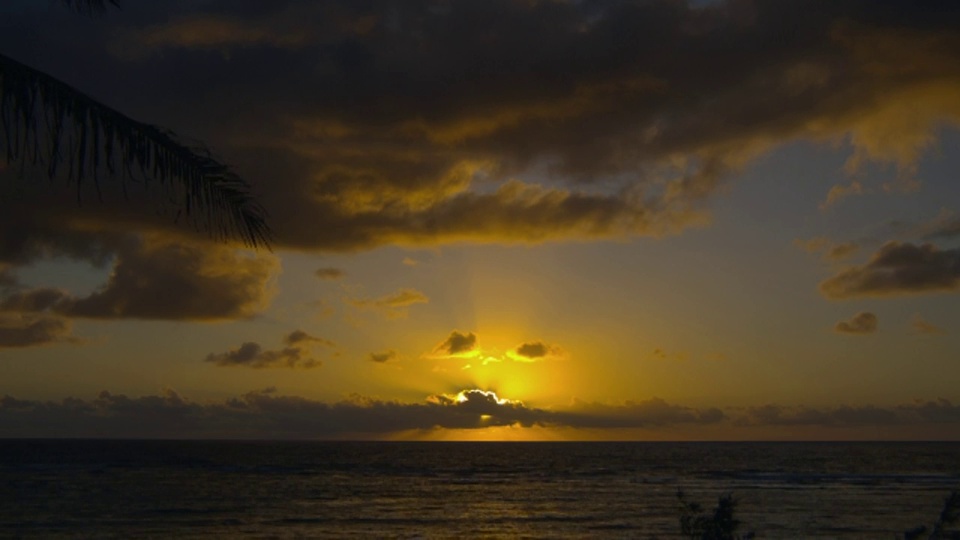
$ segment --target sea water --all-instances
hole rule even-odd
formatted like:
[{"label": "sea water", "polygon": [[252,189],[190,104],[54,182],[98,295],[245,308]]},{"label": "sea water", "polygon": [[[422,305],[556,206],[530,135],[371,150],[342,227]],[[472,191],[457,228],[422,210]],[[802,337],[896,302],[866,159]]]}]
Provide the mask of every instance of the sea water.
[{"label": "sea water", "polygon": [[724,492],[735,495],[742,532],[753,531],[761,538],[894,538],[921,524],[933,524],[950,489],[960,488],[960,443],[606,443],[229,442],[221,441],[0,440],[0,537],[185,537],[330,538],[353,537],[400,538],[492,537],[511,538],[670,538],[679,536],[678,490],[710,509]]}]

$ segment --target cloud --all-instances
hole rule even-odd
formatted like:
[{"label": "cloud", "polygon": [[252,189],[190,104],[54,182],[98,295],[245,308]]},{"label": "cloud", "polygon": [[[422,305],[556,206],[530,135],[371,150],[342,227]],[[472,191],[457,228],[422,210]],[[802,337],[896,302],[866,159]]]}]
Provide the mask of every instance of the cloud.
[{"label": "cloud", "polygon": [[23,313],[52,313],[66,318],[184,320],[207,321],[250,318],[266,308],[275,291],[273,284],[279,268],[279,259],[272,255],[239,250],[228,245],[192,241],[155,234],[120,234],[91,232],[81,235],[68,230],[61,236],[52,233],[44,237],[29,237],[0,255],[16,261],[15,270],[38,259],[64,255],[95,264],[105,264],[112,254],[112,268],[106,282],[88,296],[80,297],[58,288],[42,287],[27,289],[20,287],[7,288],[0,297],[0,310]]},{"label": "cloud", "polygon": [[474,351],[477,347],[477,336],[472,332],[464,334],[458,331],[453,331],[446,339],[434,348],[434,354],[438,354],[446,356],[452,356],[463,355]]},{"label": "cloud", "polygon": [[428,303],[429,299],[425,294],[415,289],[406,288],[376,299],[352,299],[347,302],[357,307],[367,309],[372,309],[380,312],[389,318],[401,318],[406,317],[408,313],[407,308],[413,305],[423,303]]},{"label": "cloud", "polygon": [[924,223],[918,227],[918,231],[924,240],[948,240],[960,236],[960,217],[956,216],[953,212],[943,209],[938,216],[928,222]]},{"label": "cloud", "polygon": [[868,312],[860,312],[853,316],[850,320],[837,322],[833,330],[838,333],[857,335],[865,335],[874,333],[877,330],[878,320],[875,314]]},{"label": "cloud", "polygon": [[31,289],[15,291],[0,299],[0,311],[6,312],[25,313],[36,313],[46,311],[56,306],[65,300],[70,298],[69,293],[61,289],[49,288],[36,288]]},{"label": "cloud", "polygon": [[11,264],[0,263],[0,290],[14,286],[18,281],[12,270]]},{"label": "cloud", "polygon": [[838,184],[833,186],[829,191],[825,199],[820,205],[820,210],[825,210],[836,204],[841,200],[852,196],[861,195],[866,192],[862,185],[859,181],[853,181],[846,185]]},{"label": "cloud", "polygon": [[868,405],[820,408],[768,405],[727,412],[714,407],[696,408],[673,404],[657,398],[611,405],[575,401],[569,408],[554,410],[541,409],[479,389],[467,389],[455,394],[435,394],[420,402],[407,403],[354,396],[332,404],[301,397],[281,395],[272,388],[222,400],[203,403],[190,400],[169,389],[159,395],[133,397],[104,391],[92,399],[67,398],[59,401],[22,400],[9,395],[0,397],[0,429],[6,436],[22,438],[39,437],[308,439],[350,437],[358,434],[383,435],[411,430],[470,429],[505,426],[578,428],[582,429],[627,428],[665,429],[681,426],[812,426],[832,428],[867,427],[932,427],[945,434],[947,428],[960,428],[960,407],[946,400],[922,400],[890,408]]},{"label": "cloud", "polygon": [[897,411],[871,406],[854,407],[844,406],[835,408],[821,409],[802,407],[784,407],[773,405],[765,406],[748,408],[744,416],[739,419],[738,423],[745,425],[788,426],[811,425],[826,426],[888,425],[899,421]]},{"label": "cloud", "polygon": [[[255,186],[270,214],[278,246],[312,250],[358,250],[388,244],[429,245],[447,242],[538,242],[673,234],[708,222],[709,200],[736,171],[775,147],[798,140],[846,141],[852,172],[870,162],[893,163],[904,176],[936,141],[939,128],[960,120],[960,83],[955,79],[956,15],[938,4],[877,5],[867,1],[785,0],[773,3],[727,2],[697,9],[684,2],[526,2],[503,0],[443,4],[286,0],[261,6],[232,2],[181,3],[176,6],[138,5],[132,15],[104,20],[95,34],[82,21],[44,17],[35,5],[5,12],[9,29],[1,39],[5,54],[26,58],[38,53],[31,37],[41,30],[59,38],[45,41],[42,52],[52,73],[75,73],[71,82],[95,95],[108,95],[145,119],[164,119],[172,128],[205,140]],[[149,207],[131,211],[122,202],[76,207],[67,188],[54,205],[37,190],[18,200],[21,221],[40,216],[62,229],[123,224],[133,230],[181,228]],[[70,66],[92,57],[102,69],[78,72]],[[0,215],[15,205],[3,198]],[[858,179],[840,186],[847,193]]]},{"label": "cloud", "polygon": [[304,349],[297,347],[289,347],[278,350],[263,350],[260,344],[253,342],[245,342],[237,349],[233,349],[225,353],[209,354],[204,360],[221,367],[248,367],[257,369],[270,368],[298,368],[307,369],[320,367],[322,363],[305,355]]},{"label": "cloud", "polygon": [[286,347],[276,350],[264,350],[260,344],[253,342],[245,342],[238,348],[222,353],[211,353],[205,358],[205,362],[209,362],[221,367],[248,367],[256,369],[273,368],[285,368],[308,369],[319,367],[323,364],[320,360],[313,358],[311,349],[315,344],[333,348],[334,343],[328,340],[311,336],[302,330],[294,330],[283,339]]},{"label": "cloud", "polygon": [[57,309],[66,315],[76,317],[108,319],[123,318],[189,320],[248,319],[265,308],[274,292],[271,285],[280,264],[275,257],[259,254],[244,254],[226,246],[187,244],[156,238],[146,237],[126,250],[119,252],[108,282],[99,290],[87,297],[75,299]]},{"label": "cloud", "polygon": [[926,335],[941,335],[945,333],[943,329],[923,319],[919,314],[915,314],[911,320],[910,325],[914,333]]},{"label": "cloud", "polygon": [[960,288],[960,249],[941,250],[931,244],[917,245],[892,241],[885,244],[864,265],[850,267],[821,283],[819,288],[823,295],[831,299],[843,299],[872,296],[877,297],[938,292],[951,292]]},{"label": "cloud", "polygon": [[323,280],[334,280],[341,279],[345,274],[343,270],[336,268],[332,268],[329,267],[325,268],[321,268],[315,271],[315,275],[319,278]]},{"label": "cloud", "polygon": [[597,403],[575,402],[567,422],[576,427],[592,427],[615,428],[650,426],[664,426],[682,424],[699,424],[703,425],[719,423],[726,418],[726,414],[718,408],[712,407],[700,409],[670,404],[659,397],[641,401],[630,401],[617,405],[610,405]]},{"label": "cloud", "polygon": [[820,253],[823,259],[834,261],[845,259],[859,250],[859,245],[854,242],[850,242],[836,243],[825,237],[820,236],[805,240],[799,239],[794,240],[794,245],[808,253],[814,254]]},{"label": "cloud", "polygon": [[399,353],[393,349],[387,351],[379,353],[370,353],[368,358],[371,362],[382,364],[399,360]]},{"label": "cloud", "polygon": [[281,47],[295,47],[301,44],[306,37],[303,32],[281,33],[264,25],[249,24],[242,21],[209,17],[191,17],[153,26],[136,33],[129,33],[124,41],[124,46],[134,45],[134,49],[117,49],[119,54],[134,59],[139,55],[146,54],[150,51],[167,48],[228,50],[232,46],[246,46],[261,45]]},{"label": "cloud", "polygon": [[915,424],[944,424],[960,422],[960,407],[944,399],[929,401],[920,400],[913,403],[894,407],[880,407],[871,405],[857,406],[842,406],[830,408],[786,407],[775,405],[748,408],[742,416],[737,419],[737,423],[742,425],[793,426],[809,425],[826,427],[889,426]]},{"label": "cloud", "polygon": [[57,343],[70,342],[75,343],[79,340],[71,337],[71,325],[70,321],[61,317],[42,316],[30,317],[12,317],[7,314],[0,313],[0,349],[7,348],[19,348],[46,345]]},{"label": "cloud", "polygon": [[559,357],[563,355],[563,350],[559,347],[555,345],[550,345],[540,341],[526,342],[519,345],[507,354],[513,361],[528,362],[534,362],[546,359]]},{"label": "cloud", "polygon": [[844,243],[836,244],[832,246],[825,252],[824,257],[830,260],[839,260],[844,259],[854,254],[859,250],[859,246],[853,242],[846,242]]},{"label": "cloud", "polygon": [[285,344],[291,346],[300,345],[319,344],[329,347],[333,347],[337,346],[334,342],[326,339],[313,336],[303,331],[298,329],[285,336],[284,341]]},{"label": "cloud", "polygon": [[829,239],[822,237],[816,237],[805,240],[801,239],[796,239],[793,241],[794,245],[808,253],[818,253],[824,251],[830,243]]}]

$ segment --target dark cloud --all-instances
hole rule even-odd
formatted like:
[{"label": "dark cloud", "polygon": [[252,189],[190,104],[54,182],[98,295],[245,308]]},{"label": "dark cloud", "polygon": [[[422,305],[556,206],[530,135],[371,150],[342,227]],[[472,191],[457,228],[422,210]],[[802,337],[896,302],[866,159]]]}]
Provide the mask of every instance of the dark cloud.
[{"label": "dark cloud", "polygon": [[800,407],[782,407],[773,405],[749,408],[744,416],[739,419],[739,423],[748,425],[789,426],[808,425],[835,426],[887,425],[897,421],[898,417],[895,411],[871,406],[861,407],[849,407],[845,406],[832,409],[819,409]]},{"label": "dark cloud", "polygon": [[370,353],[368,357],[370,361],[381,364],[396,361],[399,359],[399,354],[394,350],[389,350],[384,352],[378,353]]},{"label": "dark cloud", "polygon": [[6,289],[16,285],[18,281],[11,266],[0,262],[0,290]]},{"label": "dark cloud", "polygon": [[313,336],[303,331],[298,329],[285,336],[284,341],[285,344],[291,346],[315,344],[323,345],[329,347],[333,347],[337,345],[333,342],[323,338]]},{"label": "dark cloud", "polygon": [[[15,207],[0,216],[0,266],[5,272],[14,273],[18,267],[46,258],[62,257],[91,264],[96,267],[104,267],[111,261],[116,252],[131,241],[127,234],[108,231],[75,230],[64,226],[52,218],[43,216],[44,212],[39,210],[35,216],[28,205],[30,198],[23,202],[6,194],[15,201],[27,204],[26,208]],[[15,188],[23,182],[0,168],[0,187]],[[48,184],[50,190],[56,191],[56,184]],[[4,198],[4,202],[12,204],[9,199]],[[40,189],[34,185],[33,190]]]},{"label": "dark cloud", "polygon": [[[266,254],[245,253],[223,245],[182,241],[155,235],[124,236],[113,244],[113,265],[107,282],[88,296],[77,297],[64,290],[46,287],[8,290],[0,299],[0,310],[25,313],[48,312],[71,318],[116,319],[125,318],[205,321],[249,318],[265,308],[274,293],[272,284],[279,266],[277,258]],[[90,255],[100,257],[100,252]]]},{"label": "dark cloud", "polygon": [[315,275],[319,278],[323,280],[334,280],[341,279],[345,274],[343,270],[336,268],[321,268],[315,271]]},{"label": "dark cloud", "polygon": [[471,352],[477,347],[477,336],[472,332],[464,334],[454,330],[446,339],[435,347],[433,353],[450,356]]},{"label": "dark cloud", "polygon": [[931,244],[914,245],[910,243],[888,242],[864,265],[847,268],[820,284],[820,292],[830,299],[843,299],[870,296],[885,296],[954,291],[960,288],[960,249],[941,250]]},{"label": "dark cloud", "polygon": [[[95,23],[26,4],[4,9],[0,47],[14,58],[24,59],[145,121],[161,119],[176,130],[205,140],[254,185],[270,213],[278,245],[309,249],[351,250],[391,243],[422,244],[457,241],[518,242],[667,234],[705,223],[705,203],[730,174],[764,152],[786,141],[840,139],[851,141],[850,171],[869,161],[892,162],[907,175],[918,156],[936,140],[935,127],[959,121],[960,85],[956,80],[960,11],[950,2],[791,0],[729,1],[694,9],[684,0],[570,2],[506,0],[484,2],[280,0],[265,6],[251,2],[133,3]],[[119,223],[134,228],[173,228],[173,220],[141,205],[134,211],[120,201],[76,207],[69,191],[53,203],[32,192],[16,201],[24,216],[43,217],[60,230]],[[14,200],[3,196],[0,214],[9,213]]]},{"label": "dark cloud", "polygon": [[890,408],[872,406],[825,408],[762,406],[728,414],[716,408],[699,409],[671,404],[659,399],[613,405],[577,402],[566,410],[544,410],[499,397],[490,391],[466,390],[455,395],[436,394],[417,404],[356,397],[332,404],[299,397],[278,395],[272,388],[221,401],[206,403],[193,402],[169,390],[160,395],[131,397],[103,392],[91,400],[68,398],[61,401],[35,401],[6,396],[0,398],[0,431],[11,437],[239,438],[266,439],[310,439],[348,436],[363,433],[375,435],[407,430],[476,429],[494,426],[535,426],[581,428],[667,428],[677,426],[706,426],[727,423],[743,426],[815,426],[833,428],[864,426],[935,426],[943,428],[960,425],[960,407],[946,400],[922,401]]},{"label": "dark cloud", "polygon": [[528,362],[533,362],[561,356],[563,352],[561,348],[555,345],[550,345],[540,341],[526,342],[519,345],[507,354],[515,361]]},{"label": "dark cloud", "polygon": [[49,316],[19,317],[11,317],[0,312],[0,348],[14,348],[38,346],[66,342],[77,342],[76,338],[71,338],[71,325],[70,321],[61,317]]},{"label": "dark cloud", "polygon": [[543,342],[533,342],[531,343],[525,343],[517,347],[515,351],[518,355],[530,358],[539,358],[547,355],[549,349]]},{"label": "dark cloud", "polygon": [[253,342],[245,342],[238,348],[222,353],[210,353],[204,360],[221,367],[248,367],[256,369],[271,368],[284,368],[307,369],[316,368],[322,366],[322,361],[313,357],[313,346],[335,347],[332,341],[312,336],[301,330],[295,330],[283,338],[286,347],[276,350],[264,350],[260,344]]},{"label": "dark cloud", "polygon": [[37,288],[24,290],[15,291],[0,299],[0,311],[4,312],[25,313],[33,313],[47,311],[70,297],[68,292],[60,289],[48,288]]},{"label": "dark cloud", "polygon": [[748,408],[743,416],[737,418],[737,423],[742,425],[793,426],[808,425],[830,427],[881,426],[916,424],[943,424],[960,422],[960,406],[953,405],[950,401],[939,399],[935,401],[918,401],[912,404],[886,408],[874,406],[842,406],[833,408],[785,407],[774,405]]},{"label": "dark cloud", "polygon": [[659,398],[652,398],[647,400],[637,402],[629,401],[619,405],[611,405],[595,403],[575,402],[571,410],[571,416],[567,421],[576,427],[598,427],[613,428],[674,425],[679,424],[715,424],[725,419],[727,414],[715,407],[700,409],[670,404]]},{"label": "dark cloud", "polygon": [[275,258],[259,254],[245,255],[224,246],[187,244],[145,237],[132,249],[119,252],[108,282],[99,290],[87,297],[76,299],[60,310],[68,316],[92,318],[126,318],[192,320],[208,320],[248,318],[265,308],[273,292],[270,284],[279,266]]},{"label": "dark cloud", "polygon": [[868,312],[860,312],[847,321],[839,321],[834,327],[834,331],[845,334],[860,335],[866,335],[874,333],[877,329],[878,324],[878,320],[875,314]]},{"label": "dark cloud", "polygon": [[319,367],[322,363],[318,360],[309,357],[304,349],[299,347],[289,347],[278,350],[263,350],[260,344],[253,342],[245,342],[238,349],[234,349],[224,353],[210,354],[204,360],[221,367],[248,367],[257,369],[270,368],[298,368],[307,369]]}]

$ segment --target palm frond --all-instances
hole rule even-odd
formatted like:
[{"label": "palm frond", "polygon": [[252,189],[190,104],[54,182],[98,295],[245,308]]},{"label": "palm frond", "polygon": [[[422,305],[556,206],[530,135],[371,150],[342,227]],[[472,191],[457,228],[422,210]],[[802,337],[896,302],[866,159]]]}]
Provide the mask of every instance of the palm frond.
[{"label": "palm frond", "polygon": [[61,4],[81,14],[90,16],[102,14],[110,5],[119,8],[120,6],[117,0],[59,0]]},{"label": "palm frond", "polygon": [[0,54],[0,150],[5,154],[7,163],[33,167],[44,166],[49,177],[56,178],[65,164],[68,170],[64,176],[76,184],[78,199],[84,186],[92,182],[99,194],[101,173],[120,178],[124,186],[131,181],[158,182],[170,197],[178,215],[185,214],[193,220],[196,226],[223,240],[238,238],[251,247],[269,246],[270,231],[266,223],[266,211],[251,197],[249,184],[212,156],[206,148],[185,145],[170,131],[133,120],[81,93],[65,83]]}]

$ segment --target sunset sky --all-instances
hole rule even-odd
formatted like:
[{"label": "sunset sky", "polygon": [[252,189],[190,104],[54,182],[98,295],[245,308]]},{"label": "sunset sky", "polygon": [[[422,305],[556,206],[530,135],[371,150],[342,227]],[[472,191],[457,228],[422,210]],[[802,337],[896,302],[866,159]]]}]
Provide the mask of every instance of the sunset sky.
[{"label": "sunset sky", "polygon": [[250,183],[270,216],[272,251],[221,242],[162,210],[160,189],[126,198],[107,180],[100,199],[88,184],[79,203],[76,187],[3,161],[0,170],[0,436],[496,439],[960,439],[960,3],[952,1],[719,0],[369,0],[128,0],[92,19],[49,1],[5,0],[0,6],[0,53],[50,75],[134,119],[158,125],[204,145]]}]

